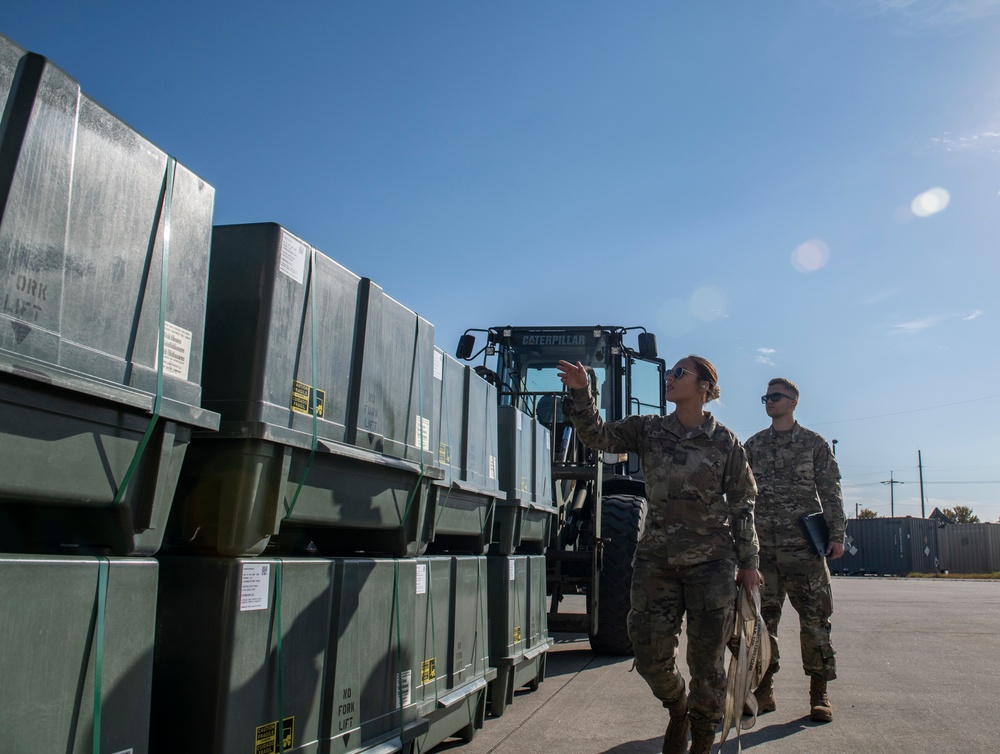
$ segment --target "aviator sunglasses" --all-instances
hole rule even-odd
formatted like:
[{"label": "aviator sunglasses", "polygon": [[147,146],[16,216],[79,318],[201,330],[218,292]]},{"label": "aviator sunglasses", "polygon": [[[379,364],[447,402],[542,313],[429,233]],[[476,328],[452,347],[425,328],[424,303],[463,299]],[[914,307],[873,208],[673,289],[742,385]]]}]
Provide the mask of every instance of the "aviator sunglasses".
[{"label": "aviator sunglasses", "polygon": [[769,401],[777,403],[780,399],[785,398],[789,400],[794,400],[793,397],[783,393],[777,392],[772,393],[761,396],[761,402],[766,405]]},{"label": "aviator sunglasses", "polygon": [[672,376],[676,380],[680,380],[685,373],[691,374],[697,377],[696,373],[679,366],[667,370],[666,376]]}]

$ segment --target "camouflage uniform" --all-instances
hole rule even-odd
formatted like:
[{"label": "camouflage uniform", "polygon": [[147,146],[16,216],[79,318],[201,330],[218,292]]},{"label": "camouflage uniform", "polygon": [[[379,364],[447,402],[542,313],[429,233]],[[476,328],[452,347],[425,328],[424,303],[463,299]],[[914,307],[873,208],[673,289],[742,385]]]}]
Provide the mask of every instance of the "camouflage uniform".
[{"label": "camouflage uniform", "polygon": [[764,581],[762,593],[762,615],[766,621],[771,640],[771,673],[779,669],[777,630],[786,593],[799,616],[801,654],[806,675],[829,680],[836,678],[835,654],[830,639],[833,606],[830,573],[825,559],[818,556],[807,541],[798,520],[804,515],[822,511],[833,542],[844,542],[846,523],[840,487],[840,472],[835,458],[825,440],[820,435],[796,423],[790,431],[781,433],[769,428],[755,434],[746,443],[746,451],[758,485],[756,525],[760,543],[760,568]]},{"label": "camouflage uniform", "polygon": [[751,569],[758,567],[758,545],[754,527],[755,482],[742,447],[734,434],[709,415],[701,427],[689,431],[673,416],[632,416],[617,422],[603,422],[589,391],[573,389],[570,416],[583,442],[590,447],[615,453],[630,451],[639,454],[644,472],[648,510],[636,551],[628,627],[639,673],[666,707],[682,697],[686,686],[675,664],[683,614],[688,615],[688,662],[691,675],[689,714],[693,723],[717,724],[722,718],[726,681],[723,653],[734,622],[735,571],[737,567]]}]

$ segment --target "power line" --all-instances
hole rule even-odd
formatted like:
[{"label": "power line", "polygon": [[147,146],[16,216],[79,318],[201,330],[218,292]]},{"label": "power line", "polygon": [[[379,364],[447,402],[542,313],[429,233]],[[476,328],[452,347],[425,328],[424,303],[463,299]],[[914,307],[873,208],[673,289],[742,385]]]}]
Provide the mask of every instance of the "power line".
[{"label": "power line", "polygon": [[[924,480],[924,485],[937,484],[1000,484],[1000,480],[970,480],[958,481],[936,480],[932,481]],[[842,484],[842,488],[849,488],[871,486],[887,483],[879,481],[880,482],[873,482],[850,484]],[[908,482],[913,483],[911,479],[902,481],[896,480],[900,483]]]},{"label": "power line", "polygon": [[889,417],[956,406],[998,398],[1000,394],[998,394],[958,402],[895,412],[872,416],[822,422],[811,422],[811,426],[820,426]]}]

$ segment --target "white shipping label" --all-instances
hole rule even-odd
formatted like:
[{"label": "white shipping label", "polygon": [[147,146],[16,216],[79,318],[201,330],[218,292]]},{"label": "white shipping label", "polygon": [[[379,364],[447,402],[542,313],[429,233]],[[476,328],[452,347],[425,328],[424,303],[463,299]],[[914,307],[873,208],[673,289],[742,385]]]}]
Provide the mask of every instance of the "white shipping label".
[{"label": "white shipping label", "polygon": [[416,595],[425,594],[427,589],[427,565],[418,563],[416,566]]},{"label": "white shipping label", "polygon": [[430,423],[429,418],[425,418],[417,415],[415,423],[415,444],[418,450],[422,450],[427,451],[431,450],[430,443]]},{"label": "white shipping label", "polygon": [[[188,380],[191,350],[192,332],[169,322],[164,322],[163,361],[163,372],[168,375],[175,376],[184,381]],[[156,356],[156,365],[158,369],[159,352]]]},{"label": "white shipping label", "polygon": [[443,353],[434,350],[433,357],[433,370],[434,378],[439,381],[443,379]]},{"label": "white shipping label", "polygon": [[398,709],[401,700],[403,707],[409,706],[412,702],[411,691],[411,670],[405,670],[397,676],[396,697],[395,697],[397,708]]},{"label": "white shipping label", "polygon": [[244,563],[242,569],[242,575],[240,595],[240,611],[266,610],[269,606],[269,572],[270,564]]},{"label": "white shipping label", "polygon": [[515,428],[519,433],[522,428],[522,415],[520,411],[515,411]]},{"label": "white shipping label", "polygon": [[509,561],[509,581],[515,581],[515,562],[512,557]]},{"label": "white shipping label", "polygon": [[283,233],[279,263],[279,271],[299,284],[303,284],[306,258],[309,252],[309,246],[287,233]]},{"label": "white shipping label", "polygon": [[491,454],[488,458],[488,479],[494,480],[497,478],[496,475],[497,457]]},{"label": "white shipping label", "polygon": [[550,433],[546,432],[545,435],[545,445],[547,450],[551,450],[551,437]]}]

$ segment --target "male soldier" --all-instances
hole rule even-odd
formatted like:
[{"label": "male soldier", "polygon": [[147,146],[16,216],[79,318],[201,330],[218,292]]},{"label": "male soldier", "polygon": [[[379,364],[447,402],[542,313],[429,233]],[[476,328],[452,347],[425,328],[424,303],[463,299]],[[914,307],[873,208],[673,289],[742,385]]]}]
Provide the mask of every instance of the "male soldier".
[{"label": "male soldier", "polygon": [[803,515],[821,512],[829,530],[829,541],[825,556],[835,560],[843,555],[846,524],[840,486],[840,472],[835,458],[825,440],[818,434],[801,426],[793,417],[799,396],[798,386],[785,378],[774,378],[768,384],[767,393],[761,399],[772,422],[771,427],[754,434],[744,445],[758,486],[755,520],[760,546],[760,568],[764,581],[761,611],[769,632],[771,645],[771,663],[755,693],[759,713],[776,710],[772,676],[780,670],[777,631],[785,595],[799,615],[801,654],[805,672],[810,678],[811,719],[820,722],[832,721],[832,709],[827,693],[827,682],[836,678],[835,653],[830,641],[832,605],[831,577],[826,561],[812,548],[799,522]]}]

